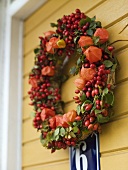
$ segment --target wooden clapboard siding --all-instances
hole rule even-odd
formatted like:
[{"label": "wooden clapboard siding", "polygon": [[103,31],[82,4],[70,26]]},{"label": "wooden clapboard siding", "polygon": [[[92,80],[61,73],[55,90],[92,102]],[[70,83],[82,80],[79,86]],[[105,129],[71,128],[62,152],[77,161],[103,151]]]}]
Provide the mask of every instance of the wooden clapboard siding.
[{"label": "wooden clapboard siding", "polygon": [[124,149],[126,150],[117,151],[105,154],[102,154],[101,159],[101,170],[127,170],[128,168],[128,162],[127,164],[128,158],[128,149]]},{"label": "wooden clapboard siding", "polygon": [[23,168],[23,170],[49,170],[53,169],[53,166],[55,170],[61,170],[59,169],[64,170],[68,170],[69,168],[69,161],[67,160],[65,161],[57,162],[53,163],[49,163],[49,165],[45,164],[47,165],[43,164],[42,164],[35,166]]},{"label": "wooden clapboard siding", "polygon": [[116,73],[116,82],[118,83],[122,81],[124,81],[128,79],[128,48],[125,49],[119,52],[116,56],[118,60],[120,65],[119,68]]},{"label": "wooden clapboard siding", "polygon": [[127,16],[128,16],[128,1],[126,0],[117,1],[113,0],[108,0],[101,5],[96,7],[95,10],[91,10],[88,14],[91,16],[95,16],[96,15],[98,20],[100,20],[102,22],[103,26],[108,28],[109,27],[113,25],[119,21],[120,21]]},{"label": "wooden clapboard siding", "polygon": [[30,100],[28,96],[23,100],[22,110],[23,112],[23,120],[29,119],[31,116],[31,112],[32,114],[33,108],[29,105],[28,105],[30,102]]},{"label": "wooden clapboard siding", "polygon": [[37,141],[32,141],[23,145],[23,164],[24,168],[26,166],[30,166],[40,164],[42,164],[40,163],[44,164],[52,162],[57,162],[57,161],[59,162],[64,160],[68,160],[68,154],[69,156],[68,149],[66,150],[62,150],[58,151],[53,154],[49,153],[51,152],[49,151],[43,147],[41,145],[39,140],[35,140]]},{"label": "wooden clapboard siding", "polygon": [[[97,20],[101,21],[103,26],[109,30],[110,34],[110,41],[113,42],[117,40],[128,40],[128,27],[124,28],[128,23],[128,0],[96,0],[98,1],[90,0],[78,0],[80,1],[72,0],[48,0],[44,5],[27,19],[24,23],[24,57],[23,80],[23,84],[24,88],[23,93],[23,137],[22,141],[23,145],[23,159],[22,164],[23,170],[60,170],[69,169],[69,155],[68,150],[62,151],[57,151],[56,153],[52,154],[47,150],[42,147],[39,138],[40,134],[32,126],[32,122],[31,113],[33,110],[33,108],[27,104],[31,102],[30,101],[27,93],[30,88],[28,84],[28,76],[31,69],[33,67],[34,57],[33,49],[37,47],[39,43],[38,37],[42,35],[46,31],[51,30],[50,25],[51,22],[56,22],[57,19],[65,14],[69,14],[77,8],[79,8],[92,18],[96,14]],[[101,170],[128,170],[127,158],[128,160],[128,139],[127,135],[128,121],[128,105],[127,107],[128,99],[128,41],[121,41],[114,44],[115,48],[116,48],[115,53],[120,64],[120,69],[116,73],[116,81],[115,98],[114,115],[112,121],[106,124],[102,125],[102,133],[100,136],[101,166]],[[62,85],[62,99],[66,102],[65,111],[66,112],[73,108],[77,107],[76,106],[72,99],[74,95],[75,86],[73,82],[76,77],[71,77]],[[64,68],[64,72],[68,73],[69,69],[76,59],[77,58],[72,58]]]}]

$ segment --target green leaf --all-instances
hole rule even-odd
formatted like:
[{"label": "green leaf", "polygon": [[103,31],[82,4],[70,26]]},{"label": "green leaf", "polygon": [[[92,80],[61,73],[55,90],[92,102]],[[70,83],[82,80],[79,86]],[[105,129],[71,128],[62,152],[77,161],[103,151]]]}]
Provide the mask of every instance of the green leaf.
[{"label": "green leaf", "polygon": [[95,21],[96,20],[96,16],[95,15],[92,19],[91,17],[91,21]]},{"label": "green leaf", "polygon": [[85,18],[87,19],[81,19],[79,23],[80,28],[81,27],[84,26],[87,22],[91,23],[92,20],[93,22],[93,17],[92,19],[88,17]]},{"label": "green leaf", "polygon": [[96,28],[96,23],[95,22],[91,22],[89,26],[89,28],[93,29]]},{"label": "green leaf", "polygon": [[81,61],[83,61],[84,63],[85,59],[85,55],[82,55],[81,57]]},{"label": "green leaf", "polygon": [[85,25],[87,21],[85,19],[81,19],[79,23],[80,28],[81,27]]},{"label": "green leaf", "polygon": [[96,22],[96,27],[101,28],[102,26],[101,27],[101,22],[99,21]]},{"label": "green leaf", "polygon": [[70,132],[70,135],[75,138],[77,136],[72,132]]},{"label": "green leaf", "polygon": [[58,25],[54,23],[50,23],[50,26],[53,27],[57,27]]},{"label": "green leaf", "polygon": [[52,95],[48,95],[47,98],[49,99],[53,99],[55,97]]},{"label": "green leaf", "polygon": [[114,101],[114,96],[112,92],[107,94],[106,93],[105,98],[107,103],[111,105],[113,105]]},{"label": "green leaf", "polygon": [[89,100],[87,100],[82,104],[81,109],[81,113],[84,113],[85,111],[85,104],[88,104],[93,103]]},{"label": "green leaf", "polygon": [[80,115],[81,110],[81,106],[79,105],[77,105],[77,114]]},{"label": "green leaf", "polygon": [[59,133],[59,128],[57,128],[54,132],[54,136],[57,136]]},{"label": "green leaf", "polygon": [[96,108],[95,112],[96,116],[103,111],[101,110],[97,110]]},{"label": "green leaf", "polygon": [[62,137],[65,136],[65,129],[62,127],[60,130],[60,134]]},{"label": "green leaf", "polygon": [[89,104],[93,102],[89,100],[88,100],[87,100],[83,103],[85,104]]},{"label": "green leaf", "polygon": [[81,60],[82,59],[78,58],[77,63],[78,66],[81,65]]},{"label": "green leaf", "polygon": [[109,92],[108,89],[109,88],[105,88],[103,91],[103,95],[107,94]]},{"label": "green leaf", "polygon": [[86,17],[85,21],[86,19],[86,23],[87,22],[91,23],[92,19],[88,17]]},{"label": "green leaf", "polygon": [[85,111],[85,106],[84,108],[85,104],[83,103],[81,107],[80,113],[81,111],[82,115]]},{"label": "green leaf", "polygon": [[77,133],[79,129],[78,128],[76,125],[74,128],[73,126],[73,132],[76,133]]},{"label": "green leaf", "polygon": [[110,67],[114,64],[109,60],[106,60],[102,63],[108,68]]},{"label": "green leaf", "polygon": [[37,49],[34,49],[34,53],[37,54],[38,53],[40,49],[39,48],[35,48]]},{"label": "green leaf", "polygon": [[58,142],[59,136],[58,134],[55,138],[56,142],[57,140]]},{"label": "green leaf", "polygon": [[77,48],[77,52],[81,54],[82,53],[82,49],[81,48]]},{"label": "green leaf", "polygon": [[98,37],[93,37],[93,41],[96,46],[98,43],[100,38]]},{"label": "green leaf", "polygon": [[78,124],[75,122],[73,122],[73,125],[76,126]]},{"label": "green leaf", "polygon": [[84,102],[86,100],[86,96],[85,93],[81,93],[83,94],[80,96],[81,101]]},{"label": "green leaf", "polygon": [[95,110],[96,109],[96,105],[94,105],[91,110],[91,112]]},{"label": "green leaf", "polygon": [[64,29],[66,29],[66,24],[62,24],[61,28]]},{"label": "green leaf", "polygon": [[78,40],[80,37],[81,36],[76,36],[74,39],[74,43],[76,44]]},{"label": "green leaf", "polygon": [[109,117],[105,117],[101,114],[98,114],[97,117],[97,119],[99,123],[103,123],[108,122],[110,118]]},{"label": "green leaf", "polygon": [[91,29],[89,29],[85,32],[89,35],[92,36],[93,34],[93,30]]},{"label": "green leaf", "polygon": [[75,66],[74,66],[69,70],[71,71],[69,71],[71,75],[75,75],[75,74],[77,70]]},{"label": "green leaf", "polygon": [[114,71],[116,70],[117,66],[117,64],[113,64],[111,71],[115,72]]}]

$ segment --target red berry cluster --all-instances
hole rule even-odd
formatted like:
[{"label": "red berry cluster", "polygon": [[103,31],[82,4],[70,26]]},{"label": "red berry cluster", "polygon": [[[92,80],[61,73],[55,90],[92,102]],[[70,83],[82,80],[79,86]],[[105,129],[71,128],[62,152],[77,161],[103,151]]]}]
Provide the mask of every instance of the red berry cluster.
[{"label": "red berry cluster", "polygon": [[74,52],[75,46],[74,40],[76,36],[76,34],[83,35],[87,35],[86,30],[87,30],[89,26],[89,22],[88,21],[85,25],[81,26],[80,27],[80,23],[81,19],[85,19],[86,17],[86,15],[78,9],[76,9],[74,14],[73,12],[72,14],[66,16],[65,14],[62,18],[63,19],[59,19],[57,22],[58,27],[57,28],[56,32],[60,35],[61,38],[65,40],[67,48],[66,46],[66,56],[70,57]]}]

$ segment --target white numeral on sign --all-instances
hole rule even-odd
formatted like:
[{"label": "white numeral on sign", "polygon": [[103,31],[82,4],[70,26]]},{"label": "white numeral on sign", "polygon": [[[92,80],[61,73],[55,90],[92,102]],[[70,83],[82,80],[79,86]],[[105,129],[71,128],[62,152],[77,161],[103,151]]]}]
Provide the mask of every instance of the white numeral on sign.
[{"label": "white numeral on sign", "polygon": [[80,160],[82,159],[82,166],[83,170],[87,170],[88,168],[88,164],[86,155],[82,154],[80,154],[80,148],[81,144],[83,144],[82,149],[82,151],[85,151],[87,147],[86,144],[85,140],[84,142],[83,140],[80,144],[79,148],[77,149],[76,150],[75,160],[76,162],[76,168],[77,170],[81,170]]}]

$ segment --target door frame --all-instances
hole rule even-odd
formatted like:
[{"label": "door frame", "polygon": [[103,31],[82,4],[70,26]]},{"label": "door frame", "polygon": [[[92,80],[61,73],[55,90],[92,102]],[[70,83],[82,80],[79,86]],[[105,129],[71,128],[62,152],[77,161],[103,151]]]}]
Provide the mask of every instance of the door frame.
[{"label": "door frame", "polygon": [[48,0],[17,0],[11,3],[10,4],[10,0],[2,0],[2,4],[3,6],[2,10],[3,16],[3,26],[0,33],[4,35],[1,40],[2,44],[0,45],[3,49],[1,55],[4,61],[2,64],[3,80],[2,87],[0,90],[2,93],[2,115],[1,113],[2,124],[0,125],[2,129],[2,133],[0,135],[1,140],[0,157],[1,164],[0,170],[21,170],[22,164],[22,92],[23,87],[22,83],[23,71],[23,24],[24,20]]}]

